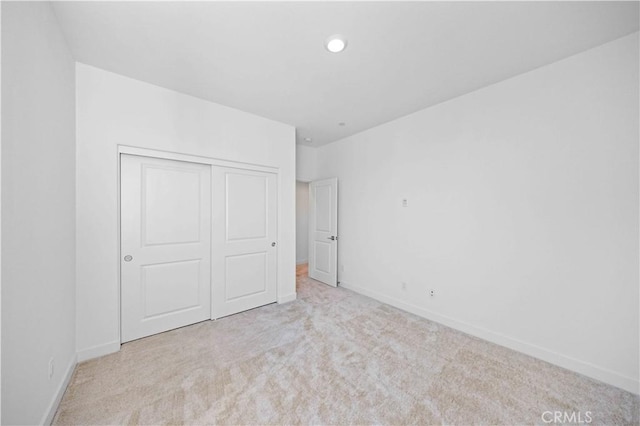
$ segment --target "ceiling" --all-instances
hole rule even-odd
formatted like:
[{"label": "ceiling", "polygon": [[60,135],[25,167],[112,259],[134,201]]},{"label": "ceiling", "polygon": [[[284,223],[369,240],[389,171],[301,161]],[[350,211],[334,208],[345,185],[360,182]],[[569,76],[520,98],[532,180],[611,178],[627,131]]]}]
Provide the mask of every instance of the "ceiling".
[{"label": "ceiling", "polygon": [[[54,9],[72,51],[77,61],[296,126],[298,143],[320,146],[438,103],[544,65],[639,30],[639,2],[222,2],[74,2],[54,2]],[[348,38],[347,50],[338,54],[329,53],[322,43],[336,32]]]}]

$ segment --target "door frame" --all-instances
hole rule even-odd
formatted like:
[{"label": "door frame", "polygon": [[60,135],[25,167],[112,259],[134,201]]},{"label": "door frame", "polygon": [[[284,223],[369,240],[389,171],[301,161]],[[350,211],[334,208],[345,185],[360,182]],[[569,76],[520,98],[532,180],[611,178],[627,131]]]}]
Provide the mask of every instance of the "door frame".
[{"label": "door frame", "polygon": [[[276,181],[279,188],[281,178],[278,167],[274,167],[257,164],[227,160],[209,157],[166,151],[143,148],[119,144],[116,157],[117,167],[117,259],[116,257],[118,276],[117,305],[118,307],[118,341],[121,346],[122,342],[122,279],[121,262],[122,256],[121,225],[121,155],[123,154],[162,159],[188,162],[214,166],[224,167],[263,172],[272,173],[276,175]],[[277,267],[276,272],[276,296],[278,303],[279,276]],[[279,214],[277,214],[276,233],[279,237]],[[277,191],[277,198],[276,202],[278,207],[280,200],[280,191]],[[211,197],[211,208],[213,208],[213,197]],[[210,177],[213,179],[213,172]],[[210,255],[213,256],[213,250]]]}]

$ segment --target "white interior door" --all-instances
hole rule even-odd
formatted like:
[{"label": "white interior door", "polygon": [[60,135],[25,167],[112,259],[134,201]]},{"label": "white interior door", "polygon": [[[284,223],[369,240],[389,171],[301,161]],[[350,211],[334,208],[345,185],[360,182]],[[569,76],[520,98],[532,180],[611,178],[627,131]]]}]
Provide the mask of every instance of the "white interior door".
[{"label": "white interior door", "polygon": [[308,271],[310,277],[321,282],[337,287],[337,216],[338,184],[337,177],[311,182],[309,189],[309,264]]},{"label": "white interior door", "polygon": [[213,254],[212,318],[218,318],[267,304],[275,302],[277,294],[277,227],[277,175],[270,173],[233,168],[213,167],[214,218],[213,233],[214,237]]},{"label": "white interior door", "polygon": [[211,212],[211,166],[201,164],[129,155],[121,155],[121,341],[125,342],[201,321],[210,318]]}]

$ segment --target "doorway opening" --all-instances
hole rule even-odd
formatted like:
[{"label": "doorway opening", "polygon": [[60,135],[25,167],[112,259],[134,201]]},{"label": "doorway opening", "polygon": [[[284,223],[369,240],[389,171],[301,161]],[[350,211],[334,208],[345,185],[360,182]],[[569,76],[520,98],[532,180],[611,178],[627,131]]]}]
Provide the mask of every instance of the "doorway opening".
[{"label": "doorway opening", "polygon": [[296,250],[297,278],[304,276],[337,288],[337,246],[338,242],[337,225],[338,182],[336,177],[308,182],[297,181],[296,190],[296,225],[297,229]]},{"label": "doorway opening", "polygon": [[309,234],[308,224],[309,218],[309,182],[296,181],[296,278],[304,277],[308,276]]}]

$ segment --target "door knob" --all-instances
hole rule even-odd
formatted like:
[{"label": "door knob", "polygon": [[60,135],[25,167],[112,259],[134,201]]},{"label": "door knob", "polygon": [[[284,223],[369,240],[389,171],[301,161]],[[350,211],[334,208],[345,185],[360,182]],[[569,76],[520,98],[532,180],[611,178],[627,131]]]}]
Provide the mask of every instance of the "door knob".
[{"label": "door knob", "polygon": [[271,245],[273,247],[277,246],[276,245],[276,242],[272,242]]},{"label": "door knob", "polygon": [[124,260],[127,262],[129,262],[134,258],[130,255],[126,255],[124,258]]},{"label": "door knob", "polygon": [[331,236],[326,239],[328,239],[333,241],[337,239],[336,238],[335,236]]}]

